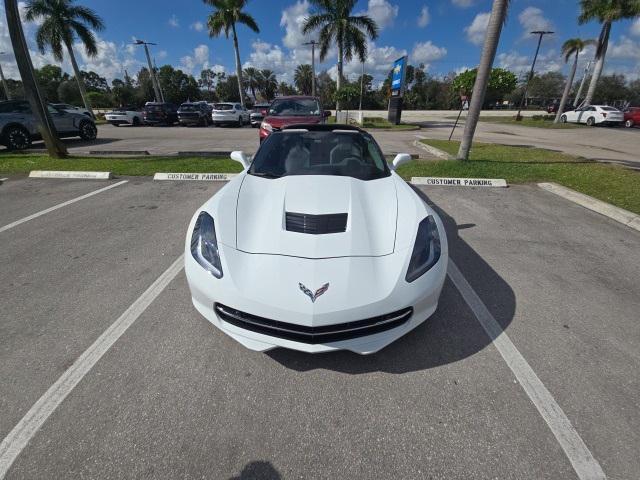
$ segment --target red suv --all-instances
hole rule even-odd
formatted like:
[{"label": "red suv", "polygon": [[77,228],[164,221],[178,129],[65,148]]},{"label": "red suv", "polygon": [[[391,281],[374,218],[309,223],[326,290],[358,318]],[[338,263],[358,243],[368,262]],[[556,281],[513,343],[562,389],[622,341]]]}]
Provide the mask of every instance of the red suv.
[{"label": "red suv", "polygon": [[640,125],[640,107],[631,107],[624,112],[624,125],[629,128],[635,125]]},{"label": "red suv", "polygon": [[264,119],[260,125],[259,138],[261,143],[273,131],[281,130],[283,127],[298,124],[315,124],[324,123],[326,118],[330,116],[330,112],[322,110],[319,99],[311,96],[289,96],[276,98],[265,113]]}]

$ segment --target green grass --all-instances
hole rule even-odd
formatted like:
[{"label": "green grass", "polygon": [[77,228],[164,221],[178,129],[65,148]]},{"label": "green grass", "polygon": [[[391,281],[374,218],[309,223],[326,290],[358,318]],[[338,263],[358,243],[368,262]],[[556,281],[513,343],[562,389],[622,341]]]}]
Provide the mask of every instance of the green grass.
[{"label": "green grass", "polygon": [[521,121],[516,121],[514,116],[481,116],[479,121],[484,122],[506,124],[525,126],[538,128],[557,129],[567,129],[584,128],[585,125],[573,123],[562,123],[554,124],[553,121],[556,115],[537,115],[533,117],[524,117]]},{"label": "green grass", "polygon": [[157,172],[186,173],[235,173],[242,171],[241,164],[226,157],[158,157],[150,156],[123,158],[99,157],[71,157],[64,159],[54,159],[42,154],[20,154],[12,153],[0,155],[0,173],[12,174],[21,173],[27,173],[32,170],[109,171],[116,175],[130,176],[151,175]]},{"label": "green grass", "polygon": [[[617,166],[601,164],[573,156],[543,149],[474,143],[469,162],[444,160],[440,161],[415,161],[400,168],[398,173],[407,178],[414,176],[504,178],[508,183],[555,182],[583,193],[628,210],[640,214],[640,172]],[[423,140],[423,142],[453,155],[457,153],[459,142],[442,140]]]}]

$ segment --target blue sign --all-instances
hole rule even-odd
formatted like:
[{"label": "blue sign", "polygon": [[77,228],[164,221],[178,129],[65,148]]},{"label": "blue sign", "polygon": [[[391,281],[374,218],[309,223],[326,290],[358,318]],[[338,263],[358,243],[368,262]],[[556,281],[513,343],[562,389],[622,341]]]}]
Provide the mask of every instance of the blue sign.
[{"label": "blue sign", "polygon": [[404,81],[407,62],[407,57],[403,56],[395,61],[393,65],[392,76],[392,81],[391,88],[393,91],[397,91],[401,92],[403,88]]}]

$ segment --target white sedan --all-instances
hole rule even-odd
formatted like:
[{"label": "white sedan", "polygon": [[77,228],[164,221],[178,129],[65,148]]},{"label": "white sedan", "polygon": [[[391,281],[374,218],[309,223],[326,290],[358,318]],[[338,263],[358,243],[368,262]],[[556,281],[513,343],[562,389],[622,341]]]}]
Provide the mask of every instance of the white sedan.
[{"label": "white sedan", "polygon": [[115,126],[126,125],[139,126],[144,124],[143,112],[130,107],[126,107],[124,108],[120,108],[105,114],[105,120],[109,123]]},{"label": "white sedan", "polygon": [[590,105],[566,112],[561,115],[561,123],[582,123],[590,126],[601,125],[621,125],[624,120],[624,113],[614,107],[597,105]]},{"label": "white sedan", "polygon": [[223,187],[194,214],[187,231],[185,250],[185,269],[194,307],[211,323],[249,349],[263,352],[278,346],[308,352],[321,352],[345,349],[361,354],[376,352],[421,324],[435,312],[447,271],[448,249],[444,227],[438,215],[394,170],[411,159],[408,154],[398,154],[389,166],[379,147],[369,134],[355,127],[335,125],[296,125],[271,134],[252,160],[241,152],[233,152],[232,158],[242,163],[245,170]]}]

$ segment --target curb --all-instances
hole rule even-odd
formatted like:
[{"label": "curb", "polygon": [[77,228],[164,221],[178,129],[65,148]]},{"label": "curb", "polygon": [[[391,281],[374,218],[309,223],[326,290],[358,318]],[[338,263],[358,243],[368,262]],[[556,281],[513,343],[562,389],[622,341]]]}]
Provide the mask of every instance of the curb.
[{"label": "curb", "polygon": [[104,156],[124,155],[129,156],[137,156],[142,155],[146,156],[151,154],[146,150],[93,150],[89,151],[89,155]]},{"label": "curb", "polygon": [[29,173],[29,178],[43,178],[66,179],[79,179],[104,180],[114,178],[111,172],[80,171],[46,171],[34,170]]},{"label": "curb", "polygon": [[204,157],[225,156],[229,157],[232,151],[178,151],[176,156],[183,157],[185,156],[190,157]]},{"label": "curb", "polygon": [[453,160],[454,158],[448,153],[429,145],[423,143],[419,140],[415,140],[413,145],[424,150],[433,155],[441,159],[448,160]]},{"label": "curb", "polygon": [[237,176],[237,173],[155,173],[153,180],[160,181],[228,181]]},{"label": "curb", "polygon": [[563,186],[553,183],[538,183],[539,187],[550,192],[593,211],[610,218],[640,232],[640,216],[634,213],[594,198]]}]

